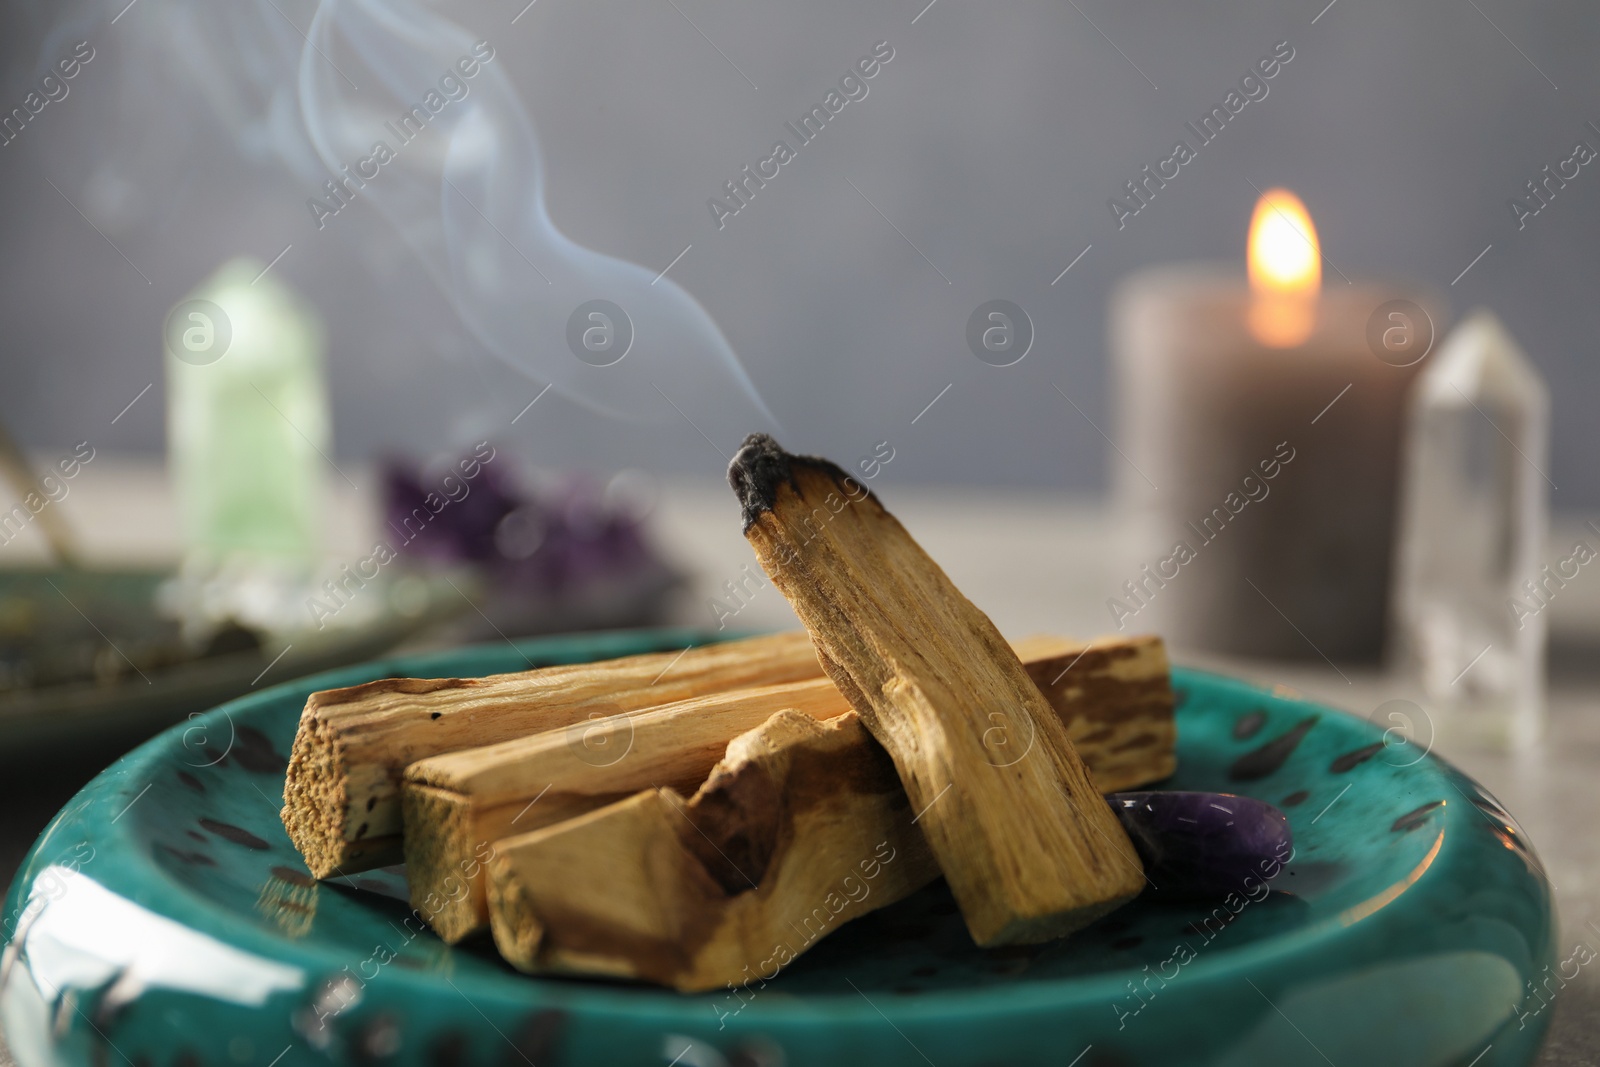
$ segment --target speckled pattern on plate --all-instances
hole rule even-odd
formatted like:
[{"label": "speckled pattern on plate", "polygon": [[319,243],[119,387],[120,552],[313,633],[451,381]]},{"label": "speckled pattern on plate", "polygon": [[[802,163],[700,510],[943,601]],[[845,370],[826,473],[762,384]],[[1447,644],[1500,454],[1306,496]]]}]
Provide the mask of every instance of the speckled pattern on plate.
[{"label": "speckled pattern on plate", "polygon": [[1350,715],[1215,675],[1179,669],[1179,771],[1164,787],[1244,793],[1281,805],[1291,818],[1297,851],[1268,896],[1200,906],[1136,901],[1065,942],[992,950],[974,948],[942,883],[844,927],[768,983],[693,997],[627,984],[522,977],[500,962],[486,942],[451,948],[424,930],[406,904],[402,874],[388,869],[320,885],[307,876],[278,819],[285,758],[307,693],[388,675],[468,675],[684,646],[688,632],[567,636],[368,664],[286,684],[233,702],[151,740],[96,778],[51,824],[20,871],[5,904],[0,1019],[19,1066],[309,1063],[611,1065],[1012,1065],[1301,1064],[1505,1067],[1530,1063],[1549,1018],[1536,991],[1553,981],[1555,921],[1545,875],[1511,816],[1466,776]]}]

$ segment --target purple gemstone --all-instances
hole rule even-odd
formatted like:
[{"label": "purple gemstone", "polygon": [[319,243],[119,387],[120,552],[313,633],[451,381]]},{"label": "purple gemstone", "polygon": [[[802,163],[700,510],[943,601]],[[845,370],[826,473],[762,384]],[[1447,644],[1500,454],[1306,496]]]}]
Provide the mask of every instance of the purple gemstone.
[{"label": "purple gemstone", "polygon": [[453,475],[426,484],[414,472],[415,468],[402,460],[391,459],[384,466],[385,516],[389,530],[399,539],[401,551],[417,557],[450,562],[489,560],[495,555],[494,532],[500,520],[523,504],[517,490],[497,467],[482,467],[477,477],[468,482]]},{"label": "purple gemstone", "polygon": [[1172,791],[1110,793],[1107,798],[1133,842],[1157,894],[1178,897],[1222,897],[1232,892],[1249,893],[1278,874],[1294,849],[1287,815],[1272,805],[1257,799],[1230,794]]},{"label": "purple gemstone", "polygon": [[392,459],[384,465],[385,518],[396,549],[415,560],[474,564],[487,571],[497,593],[548,600],[571,596],[605,595],[594,590],[609,583],[632,582],[642,591],[673,577],[644,536],[641,512],[624,510],[627,500],[609,498],[601,488],[578,475],[534,492],[520,484],[509,467],[482,465],[474,478],[425,481],[407,461]]}]

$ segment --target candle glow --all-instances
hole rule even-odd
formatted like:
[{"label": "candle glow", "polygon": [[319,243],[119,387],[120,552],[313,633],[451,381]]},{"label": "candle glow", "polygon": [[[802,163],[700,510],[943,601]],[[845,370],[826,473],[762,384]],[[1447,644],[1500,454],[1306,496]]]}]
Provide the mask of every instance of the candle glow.
[{"label": "candle glow", "polygon": [[1247,319],[1251,334],[1261,343],[1272,348],[1289,348],[1305,343],[1314,328],[1321,280],[1320,248],[1316,231],[1306,207],[1294,193],[1277,187],[1262,194],[1253,212],[1248,241],[1248,272],[1253,295]]}]

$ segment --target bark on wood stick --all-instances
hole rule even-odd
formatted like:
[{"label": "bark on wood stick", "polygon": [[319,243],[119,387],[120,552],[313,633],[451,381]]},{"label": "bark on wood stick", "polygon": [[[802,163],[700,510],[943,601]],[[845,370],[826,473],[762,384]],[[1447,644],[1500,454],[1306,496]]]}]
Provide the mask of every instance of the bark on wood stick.
[{"label": "bark on wood stick", "polygon": [[1108,635],[1087,641],[1040,635],[1012,642],[1014,652],[1065,728],[1069,740],[1090,771],[1097,789],[1103,793],[1131,790],[1170,776],[1176,769],[1175,699],[1170,682],[1170,666],[1162,639],[1153,635]]},{"label": "bark on wood stick", "polygon": [[648,790],[587,815],[499,842],[490,863],[490,913],[496,944],[507,960],[524,971],[606,975],[647,980],[690,992],[768,980],[792,959],[852,918],[900,900],[939,874],[892,764],[850,711],[825,723],[785,710],[728,745],[728,754],[697,794],[687,802],[673,789]]},{"label": "bark on wood stick", "polygon": [[401,861],[400,782],[405,767],[418,759],[570,725],[592,715],[604,716],[723,690],[821,677],[821,669],[805,634],[788,633],[691,649],[627,657],[598,663],[558,666],[481,678],[389,679],[311,694],[303,711],[286,775],[282,820],[311,872],[321,878]]},{"label": "bark on wood stick", "polygon": [[[844,713],[850,707],[831,680],[819,680],[716,694],[606,720],[419,761],[407,769],[404,790],[405,861],[412,902],[444,940],[454,942],[489,924],[482,861],[498,840],[559,822],[647,787],[671,786],[686,794],[699,787],[736,735],[761,724],[778,708],[792,708],[820,721]],[[1055,637],[1032,637],[1016,644],[1024,664],[1072,736],[1084,738],[1079,749],[1101,793],[1130,789],[1167,777],[1174,768],[1173,704],[1166,660],[1159,637],[1118,637],[1088,643]]]},{"label": "bark on wood stick", "polygon": [[826,670],[891,757],[975,941],[981,945],[1036,942],[1067,934],[1137,895],[1145,879],[1131,842],[1098,794],[1057,717],[991,621],[971,604],[871,493],[831,462],[787,454],[767,435],[751,435],[729,465],[729,478],[743,505],[745,533],[764,568],[809,630]]}]

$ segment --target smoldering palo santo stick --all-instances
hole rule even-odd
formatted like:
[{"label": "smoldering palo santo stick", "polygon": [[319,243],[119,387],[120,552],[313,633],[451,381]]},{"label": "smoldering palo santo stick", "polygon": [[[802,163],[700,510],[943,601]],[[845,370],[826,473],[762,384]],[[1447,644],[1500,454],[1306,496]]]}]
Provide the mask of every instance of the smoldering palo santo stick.
[{"label": "smoldering palo santo stick", "polygon": [[891,757],[976,943],[987,946],[1042,941],[1069,933],[1134,897],[1145,883],[1142,868],[1123,829],[1100,797],[1058,718],[991,621],[971,604],[874,496],[830,461],[788,454],[768,435],[751,435],[730,463],[729,479],[743,506],[744,531],[759,560],[809,630],[825,669]]}]

